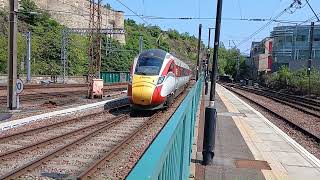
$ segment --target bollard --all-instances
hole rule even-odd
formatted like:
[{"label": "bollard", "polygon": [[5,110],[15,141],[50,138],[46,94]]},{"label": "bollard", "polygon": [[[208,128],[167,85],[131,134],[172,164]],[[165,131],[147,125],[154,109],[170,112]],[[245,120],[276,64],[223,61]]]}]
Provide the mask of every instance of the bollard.
[{"label": "bollard", "polygon": [[203,159],[202,163],[203,165],[207,165],[211,164],[212,160],[214,156],[215,138],[217,114],[216,107],[215,109],[214,105],[209,105],[211,106],[206,107],[205,112],[204,138],[203,143],[203,152],[202,150]]}]

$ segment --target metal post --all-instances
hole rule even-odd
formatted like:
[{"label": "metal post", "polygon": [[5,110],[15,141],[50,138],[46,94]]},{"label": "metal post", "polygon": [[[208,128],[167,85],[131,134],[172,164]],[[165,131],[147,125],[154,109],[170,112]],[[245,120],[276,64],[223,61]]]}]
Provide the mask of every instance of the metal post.
[{"label": "metal post", "polygon": [[203,149],[202,153],[203,157],[203,165],[207,165],[211,163],[214,156],[215,138],[216,125],[217,115],[217,110],[216,110],[214,101],[215,99],[215,88],[216,80],[217,68],[218,54],[220,34],[221,23],[222,5],[222,0],[218,0],[217,3],[217,7],[215,33],[214,48],[213,57],[212,74],[211,79],[211,83],[210,100],[209,105],[205,110],[205,121],[204,130]]},{"label": "metal post", "polygon": [[240,69],[240,51],[241,50],[237,49],[237,65],[236,69],[237,67],[236,71],[237,70],[236,74],[237,72],[236,77],[237,81],[239,81]]},{"label": "metal post", "polygon": [[27,40],[27,58],[26,67],[27,75],[26,79],[27,83],[30,83],[31,81],[31,32],[28,32],[26,36]]},{"label": "metal post", "polygon": [[67,29],[63,29],[62,38],[62,43],[61,56],[62,70],[62,74],[63,82],[64,84],[67,76],[67,69],[66,71],[67,65],[67,50],[68,38],[68,34]]},{"label": "metal post", "polygon": [[141,33],[139,33],[139,52],[140,54],[143,50],[143,37]]},{"label": "metal post", "polygon": [[198,81],[199,77],[200,67],[199,63],[200,65],[200,54],[201,38],[202,24],[199,24],[199,28],[198,39],[198,47],[197,62],[196,77],[196,81]]},{"label": "metal post", "polygon": [[17,99],[16,90],[17,70],[17,20],[18,4],[18,0],[10,0],[9,3],[10,12],[9,17],[9,30],[8,57],[8,80],[7,93],[8,91],[7,105],[10,110],[13,110],[17,108]]},{"label": "metal post", "polygon": [[311,94],[311,76],[312,60],[312,54],[313,44],[314,28],[314,22],[311,22],[311,25],[309,37],[309,52],[308,67],[307,71],[309,80],[308,85],[308,93],[310,97]]},{"label": "metal post", "polygon": [[206,71],[205,75],[206,73],[205,84],[205,95],[209,94],[208,93],[208,87],[209,75],[209,71],[210,57],[211,57],[210,54],[210,49],[211,33],[211,29],[215,29],[213,28],[209,28],[208,43],[208,50],[207,54],[206,67]]}]

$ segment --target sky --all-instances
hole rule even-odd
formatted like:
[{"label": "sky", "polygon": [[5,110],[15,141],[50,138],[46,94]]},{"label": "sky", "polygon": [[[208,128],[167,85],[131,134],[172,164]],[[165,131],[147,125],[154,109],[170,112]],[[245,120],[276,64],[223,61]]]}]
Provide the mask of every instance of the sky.
[{"label": "sky", "polygon": [[[230,48],[234,46],[233,41],[244,55],[249,53],[252,41],[259,41],[266,37],[270,36],[273,27],[281,25],[291,25],[286,23],[273,22],[263,30],[250,39],[247,38],[268,22],[230,20],[230,18],[243,19],[263,18],[267,19],[275,17],[285,9],[289,7],[294,0],[224,0],[223,3],[220,41],[223,41],[225,47]],[[145,16],[176,17],[215,18],[216,12],[217,0],[103,0],[104,4],[109,3],[113,9],[124,11],[125,17],[132,19],[139,23],[145,23],[142,19],[136,16],[129,16],[135,14],[119,2],[120,1],[132,10],[137,14]],[[173,29],[177,29],[180,33],[187,32],[198,37],[198,29],[200,22],[203,26],[202,37],[203,42],[207,45],[208,41],[208,27],[215,27],[215,20],[211,19],[183,20],[173,20],[145,19],[149,25],[157,25],[164,30]],[[305,0],[301,0],[302,4],[302,8],[294,10],[287,11],[278,18],[278,20],[304,21],[314,16],[311,10]],[[317,14],[320,13],[320,0],[309,0],[309,2]],[[213,44],[214,31],[212,31],[211,38],[211,44]]]}]

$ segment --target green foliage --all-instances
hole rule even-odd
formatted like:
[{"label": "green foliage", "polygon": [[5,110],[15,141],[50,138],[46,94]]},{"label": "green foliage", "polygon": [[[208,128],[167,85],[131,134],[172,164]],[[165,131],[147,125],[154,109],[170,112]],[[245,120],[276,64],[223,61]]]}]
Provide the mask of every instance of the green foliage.
[{"label": "green foliage", "polygon": [[[218,58],[218,73],[222,75],[230,75],[234,78],[236,77],[237,71],[237,61],[239,53],[236,49],[227,49],[223,46],[222,45],[219,49]],[[240,78],[242,78],[246,77],[248,72],[247,70],[248,68],[245,63],[245,57],[241,55],[240,56],[240,67],[239,65],[240,73]]]},{"label": "green foliage", "polygon": [[[166,32],[162,31],[159,26],[146,26],[138,24],[133,20],[125,20],[126,40],[126,44],[122,45],[115,41],[111,39],[111,48],[105,46],[103,47],[108,49],[108,53],[106,56],[103,52],[102,63],[102,70],[111,71],[115,70],[118,71],[128,71],[133,60],[137,56],[139,52],[139,36],[141,35],[143,38],[143,49],[150,49],[159,48],[174,54],[179,58],[185,61],[191,65],[195,63],[196,59],[197,45],[197,39],[193,36],[191,36],[187,33],[180,34],[177,30],[169,30]],[[159,42],[156,41],[159,39]]]},{"label": "green foliage", "polygon": [[[268,86],[269,86],[276,89],[289,89],[289,90],[298,92],[302,94],[307,94],[309,85],[309,78],[307,74],[307,70],[306,69],[302,69],[297,71],[290,71],[287,66],[282,66],[279,71],[270,75],[266,76]],[[320,95],[320,71],[313,69],[311,72],[310,78],[312,94],[313,93],[317,95]]]},{"label": "green foliage", "polygon": [[[121,44],[115,40],[104,37],[102,51],[102,71],[128,71],[133,60],[139,54],[139,36],[143,36],[143,49],[148,49],[159,48],[172,53],[182,60],[189,62],[190,65],[195,64],[197,55],[197,38],[186,33],[181,34],[175,30],[162,31],[160,27],[156,26],[146,26],[142,24],[138,24],[132,20],[125,20],[126,40],[126,44]],[[48,13],[39,9],[32,0],[21,0],[18,18],[18,72],[21,74],[26,73],[23,63],[26,58],[26,41],[25,34],[30,30],[32,35],[32,61],[31,59],[32,74],[41,75],[59,75],[61,72],[61,59],[62,31],[64,27],[50,17]],[[87,74],[88,70],[88,38],[80,35],[69,34],[67,50],[68,62],[68,75],[80,75]],[[0,10],[0,73],[6,73],[7,53],[8,22],[7,17],[8,13]],[[107,5],[108,9],[112,7]],[[108,45],[105,43],[108,41]]]},{"label": "green foliage", "polygon": [[25,22],[32,25],[36,25],[36,23],[40,21],[40,16],[42,16],[38,14],[42,12],[38,11],[37,6],[33,1],[29,0],[21,0],[20,2],[20,6],[21,8],[19,10],[20,14],[19,15],[19,19],[20,19]]},{"label": "green foliage", "polygon": [[0,36],[0,72],[6,72],[7,56],[7,45],[8,47],[7,43],[8,41],[6,40],[8,39],[2,36]]}]

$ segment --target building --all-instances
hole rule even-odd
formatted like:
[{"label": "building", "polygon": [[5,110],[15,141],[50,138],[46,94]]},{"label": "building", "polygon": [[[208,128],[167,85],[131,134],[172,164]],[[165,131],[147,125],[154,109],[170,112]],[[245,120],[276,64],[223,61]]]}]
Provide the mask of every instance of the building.
[{"label": "building", "polygon": [[[88,0],[33,0],[40,9],[48,11],[52,18],[64,25],[70,28],[89,28],[90,10],[90,4]],[[124,29],[124,13],[121,11],[117,11],[107,7],[108,6],[103,6],[101,11],[102,15],[102,28],[119,28]],[[125,43],[125,34],[118,34],[112,36],[121,43]],[[8,9],[8,0],[0,0],[0,8],[4,9]]]},{"label": "building", "polygon": [[272,38],[266,38],[259,42],[252,42],[252,44],[250,54],[250,60],[247,60],[247,64],[250,68],[252,72],[251,71],[251,75],[253,79],[257,79],[261,74],[265,74],[266,73],[271,72],[272,62],[272,52],[273,42]]},{"label": "building", "polygon": [[[272,51],[273,59],[273,63],[272,70],[277,71],[280,67],[284,65],[288,66],[292,70],[296,70],[307,67],[307,63],[309,56],[309,45],[310,25],[303,25],[299,26],[282,26],[274,27],[271,33],[271,37],[273,38],[273,53]],[[315,25],[314,32],[314,37],[312,55],[312,66],[316,68],[320,69],[320,25]]]}]

